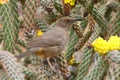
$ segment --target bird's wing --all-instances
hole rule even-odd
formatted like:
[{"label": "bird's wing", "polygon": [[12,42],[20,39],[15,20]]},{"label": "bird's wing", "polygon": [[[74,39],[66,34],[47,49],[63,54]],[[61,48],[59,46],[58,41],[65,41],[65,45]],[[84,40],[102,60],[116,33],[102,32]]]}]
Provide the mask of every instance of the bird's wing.
[{"label": "bird's wing", "polygon": [[62,44],[63,40],[64,33],[63,35],[64,31],[62,34],[60,30],[59,32],[52,30],[51,32],[51,30],[47,32],[42,35],[41,37],[35,38],[32,40],[29,46],[29,48],[39,47],[43,47],[56,46],[60,46]]}]

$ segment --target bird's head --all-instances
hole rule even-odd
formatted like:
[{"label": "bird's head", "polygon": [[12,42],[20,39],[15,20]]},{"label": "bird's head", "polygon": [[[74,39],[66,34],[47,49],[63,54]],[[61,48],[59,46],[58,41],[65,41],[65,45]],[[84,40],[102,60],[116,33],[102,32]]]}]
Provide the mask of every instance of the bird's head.
[{"label": "bird's head", "polygon": [[69,29],[74,22],[77,21],[83,21],[85,19],[81,18],[75,18],[67,16],[68,17],[63,17],[58,20],[57,25],[60,27],[67,29]]}]

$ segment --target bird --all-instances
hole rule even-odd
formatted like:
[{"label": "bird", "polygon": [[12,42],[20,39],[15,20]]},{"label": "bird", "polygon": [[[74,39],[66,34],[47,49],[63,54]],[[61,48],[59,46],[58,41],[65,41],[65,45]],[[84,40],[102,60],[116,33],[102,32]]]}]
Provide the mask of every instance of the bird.
[{"label": "bird", "polygon": [[49,58],[53,58],[59,54],[67,47],[67,43],[69,40],[69,34],[72,24],[77,21],[82,21],[85,19],[83,18],[76,18],[68,16],[64,17],[63,17],[59,19],[58,20],[54,26],[54,27],[44,33],[42,36],[38,37],[37,37],[32,40],[31,41],[27,50],[21,54],[15,57],[19,60],[24,57],[27,56],[28,56],[35,53],[36,54],[42,58],[45,58],[47,61],[52,70],[56,71],[55,70],[54,67],[52,65],[49,60],[51,59]]}]

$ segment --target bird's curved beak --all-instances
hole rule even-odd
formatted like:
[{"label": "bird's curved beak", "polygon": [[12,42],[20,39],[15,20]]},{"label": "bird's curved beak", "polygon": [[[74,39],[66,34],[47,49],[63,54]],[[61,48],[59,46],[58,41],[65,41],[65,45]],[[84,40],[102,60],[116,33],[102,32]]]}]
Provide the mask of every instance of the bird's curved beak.
[{"label": "bird's curved beak", "polygon": [[75,21],[84,21],[85,19],[86,18],[80,17],[75,17]]}]

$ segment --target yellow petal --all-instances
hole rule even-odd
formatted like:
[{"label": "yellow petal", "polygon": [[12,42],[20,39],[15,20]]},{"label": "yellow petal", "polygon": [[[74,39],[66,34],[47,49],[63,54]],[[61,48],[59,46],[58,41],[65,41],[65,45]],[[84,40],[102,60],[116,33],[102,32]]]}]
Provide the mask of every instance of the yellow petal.
[{"label": "yellow petal", "polygon": [[37,34],[38,36],[42,36],[43,34],[43,33],[40,29]]},{"label": "yellow petal", "polygon": [[70,5],[73,6],[75,5],[75,2],[71,1],[73,2],[70,2]]},{"label": "yellow petal", "polygon": [[64,2],[65,4],[70,3],[71,0],[64,0]]}]

